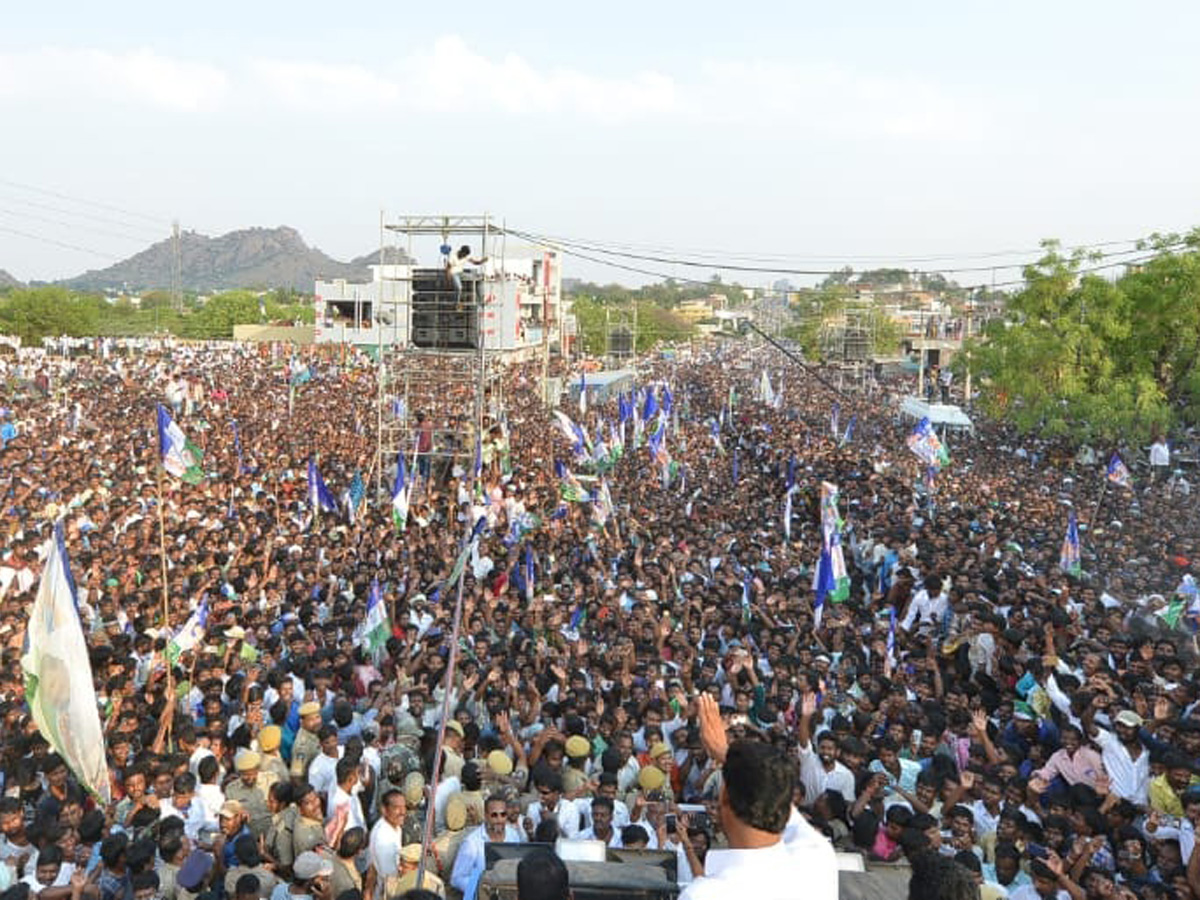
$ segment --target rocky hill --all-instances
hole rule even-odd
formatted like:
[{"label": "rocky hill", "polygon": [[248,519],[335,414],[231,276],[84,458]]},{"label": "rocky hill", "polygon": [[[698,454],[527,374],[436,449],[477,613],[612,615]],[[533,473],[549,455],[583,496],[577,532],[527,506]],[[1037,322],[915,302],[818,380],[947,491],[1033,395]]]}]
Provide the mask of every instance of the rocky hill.
[{"label": "rocky hill", "polygon": [[[289,226],[274,228],[248,228],[213,237],[190,231],[182,232],[179,240],[182,289],[203,292],[228,289],[288,287],[311,293],[316,277],[365,281],[371,277],[367,266],[372,255],[359,257],[349,263],[341,262],[306,244],[299,232]],[[134,291],[172,288],[174,257],[172,240],[166,239],[123,261],[101,270],[92,270],[61,283],[77,290],[129,289]]]},{"label": "rocky hill", "polygon": [[20,287],[24,285],[4,269],[0,269],[0,289],[11,287]]}]

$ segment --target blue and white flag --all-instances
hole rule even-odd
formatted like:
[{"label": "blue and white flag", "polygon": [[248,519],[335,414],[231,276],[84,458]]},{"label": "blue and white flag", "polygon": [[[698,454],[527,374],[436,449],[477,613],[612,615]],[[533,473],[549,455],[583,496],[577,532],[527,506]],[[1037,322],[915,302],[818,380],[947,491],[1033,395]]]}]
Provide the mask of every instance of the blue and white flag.
[{"label": "blue and white flag", "polygon": [[111,800],[104,731],[101,723],[87,644],[79,616],[74,581],[70,571],[61,525],[56,525],[44,566],[37,595],[28,613],[21,663],[25,678],[25,700],[39,731],[88,791],[106,804]]},{"label": "blue and white flag", "polygon": [[524,565],[525,592],[526,602],[532,602],[535,590],[535,571],[532,547],[526,543]]},{"label": "blue and white flag", "polygon": [[579,387],[579,398],[578,407],[581,418],[585,418],[587,413],[588,405],[586,378],[586,373],[581,371]]},{"label": "blue and white flag", "polygon": [[658,412],[658,407],[653,386],[648,386],[646,389],[645,403],[642,411],[642,418],[644,422],[648,422]]},{"label": "blue and white flag", "polygon": [[157,405],[157,418],[159,453],[163,467],[169,474],[190,484],[197,484],[203,479],[204,475],[199,463],[203,455],[201,450],[188,440],[162,403]]},{"label": "blue and white flag", "polygon": [[1078,579],[1082,572],[1079,534],[1075,512],[1072,510],[1069,515],[1068,524],[1060,552],[1060,569],[1065,573]]},{"label": "blue and white flag", "polygon": [[1131,489],[1133,488],[1132,478],[1130,472],[1120,457],[1118,453],[1114,452],[1107,467],[1107,475],[1108,481],[1124,488]]},{"label": "blue and white flag", "polygon": [[173,665],[183,653],[193,650],[203,639],[206,633],[209,614],[208,599],[204,596],[192,614],[176,634],[169,641],[166,648],[166,656],[169,663]]},{"label": "blue and white flag", "polygon": [[394,481],[392,494],[393,522],[398,530],[403,531],[406,527],[409,510],[409,504],[411,489],[405,462],[404,451],[400,450],[398,454],[396,476]]},{"label": "blue and white flag", "polygon": [[314,458],[310,457],[308,464],[308,501],[315,513],[326,512],[337,512],[337,501],[326,485],[319,471]]},{"label": "blue and white flag", "polygon": [[373,661],[378,662],[382,657],[386,649],[386,643],[390,633],[389,619],[378,580],[376,577],[371,584],[364,619],[356,636],[356,644],[364,646]]},{"label": "blue and white flag", "polygon": [[852,440],[854,428],[856,423],[856,415],[852,415],[842,436],[840,442],[840,446],[846,446],[850,444]]}]

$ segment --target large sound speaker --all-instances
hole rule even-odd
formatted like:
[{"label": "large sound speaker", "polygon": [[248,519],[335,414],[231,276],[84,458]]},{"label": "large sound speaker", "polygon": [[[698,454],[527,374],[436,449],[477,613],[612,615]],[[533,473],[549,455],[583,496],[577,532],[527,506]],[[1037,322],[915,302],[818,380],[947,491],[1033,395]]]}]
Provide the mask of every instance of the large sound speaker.
[{"label": "large sound speaker", "polygon": [[421,348],[457,350],[479,349],[478,312],[481,282],[480,273],[466,272],[462,273],[462,291],[460,296],[442,269],[418,269],[413,271],[412,320],[412,340],[414,345]]}]

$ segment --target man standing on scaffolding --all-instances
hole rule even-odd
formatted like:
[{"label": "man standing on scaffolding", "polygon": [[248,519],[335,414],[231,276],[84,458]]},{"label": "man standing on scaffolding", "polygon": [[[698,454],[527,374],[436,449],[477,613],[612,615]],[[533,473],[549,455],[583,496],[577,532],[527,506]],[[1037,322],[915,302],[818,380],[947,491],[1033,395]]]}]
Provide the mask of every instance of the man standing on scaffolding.
[{"label": "man standing on scaffolding", "polygon": [[455,254],[446,254],[446,262],[445,266],[447,281],[453,287],[456,310],[461,310],[462,306],[461,300],[463,287],[462,280],[462,274],[467,265],[481,265],[487,261],[487,257],[475,259],[470,256],[470,246],[463,244]]}]

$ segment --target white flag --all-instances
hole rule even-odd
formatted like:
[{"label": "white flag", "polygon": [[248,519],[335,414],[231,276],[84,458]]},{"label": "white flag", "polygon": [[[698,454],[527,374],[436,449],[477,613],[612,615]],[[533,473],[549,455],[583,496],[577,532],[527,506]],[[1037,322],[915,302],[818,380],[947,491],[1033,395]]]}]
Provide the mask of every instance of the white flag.
[{"label": "white flag", "polygon": [[55,751],[59,753],[83,786],[105,803],[110,802],[110,789],[104,737],[87,647],[76,604],[74,583],[70,573],[60,525],[51,543],[37,596],[30,611],[22,662],[26,680],[25,693],[32,715],[41,733]]}]

